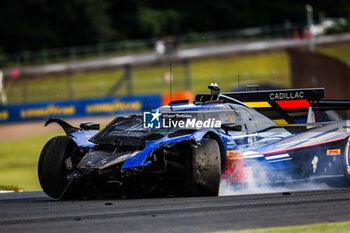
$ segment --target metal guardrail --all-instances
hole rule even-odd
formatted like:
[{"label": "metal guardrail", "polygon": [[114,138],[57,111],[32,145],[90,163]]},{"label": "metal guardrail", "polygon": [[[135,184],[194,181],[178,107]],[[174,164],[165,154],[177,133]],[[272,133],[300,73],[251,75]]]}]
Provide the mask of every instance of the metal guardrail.
[{"label": "metal guardrail", "polygon": [[[129,65],[133,66],[148,65],[156,63],[167,62],[172,61],[173,63],[178,62],[184,63],[187,60],[204,57],[218,56],[222,55],[264,51],[302,47],[306,47],[308,44],[308,40],[296,40],[292,38],[282,38],[278,39],[274,39],[246,42],[224,43],[218,43],[214,45],[199,45],[195,47],[183,48],[179,48],[174,55],[164,59],[159,59],[154,51],[142,53],[117,56],[106,58],[102,58],[85,61],[73,61],[36,66],[20,67],[16,69],[17,75],[23,77],[30,76],[34,76],[59,73],[68,73],[76,71],[86,71],[121,67]],[[350,41],[350,33],[347,34],[333,35],[317,37],[315,41],[316,45],[323,44],[345,42]],[[13,69],[4,69],[4,77],[9,79],[12,75]]]},{"label": "metal guardrail", "polygon": [[[94,58],[102,58],[111,56],[131,54],[138,52],[153,50],[156,42],[159,38],[149,38],[151,39],[124,41],[95,44],[90,45],[58,48],[33,51],[25,51],[17,53],[7,54],[0,54],[0,67],[18,67],[32,65],[44,65],[63,62],[74,62],[78,60],[84,60]],[[187,47],[192,45],[207,44],[214,44],[225,41],[250,40],[258,40],[271,38],[291,36],[294,29],[303,28],[304,24],[287,25],[276,25],[233,30],[217,31],[180,35],[172,37],[178,47]]]}]

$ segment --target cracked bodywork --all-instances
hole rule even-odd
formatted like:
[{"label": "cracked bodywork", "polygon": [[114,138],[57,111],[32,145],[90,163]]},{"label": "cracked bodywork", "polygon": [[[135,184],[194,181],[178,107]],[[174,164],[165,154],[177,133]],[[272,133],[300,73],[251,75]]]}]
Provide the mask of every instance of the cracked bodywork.
[{"label": "cracked bodywork", "polygon": [[166,146],[170,147],[171,146],[176,143],[184,141],[189,141],[194,145],[196,145],[201,142],[201,141],[205,134],[209,133],[207,132],[212,132],[212,130],[208,129],[202,129],[190,135],[185,135],[177,137],[171,138],[167,137],[167,136],[161,139],[156,141],[149,141],[145,149],[127,158],[125,162],[122,167],[123,169],[135,167],[144,166],[150,165],[150,162],[144,163],[144,162],[149,155],[155,150],[161,147]]},{"label": "cracked bodywork", "polygon": [[[192,146],[196,146],[200,144],[204,136],[209,133],[220,135],[220,133],[216,132],[211,129],[201,129],[191,134],[170,138],[166,136],[158,140],[150,141],[147,142],[145,148],[141,150],[129,151],[116,153],[111,155],[110,153],[92,151],[88,152],[86,156],[81,160],[77,167],[79,169],[85,168],[102,170],[115,165],[122,164],[121,168],[123,173],[124,169],[136,168],[141,167],[145,167],[151,165],[153,161],[146,161],[148,157],[153,154],[155,150],[159,150],[163,148],[169,148],[173,147],[178,143],[188,141]],[[97,133],[94,132],[89,134],[89,133],[82,131],[76,132],[71,135],[73,140],[80,146],[87,148],[92,148],[97,145],[87,140],[92,137]]]},{"label": "cracked bodywork", "polygon": [[70,135],[75,143],[79,146],[85,148],[92,148],[96,146],[97,145],[89,141],[91,137],[95,136],[97,133],[97,131],[81,130],[83,131],[77,131],[70,134]]},{"label": "cracked bodywork", "polygon": [[51,119],[50,117],[50,119],[46,121],[44,126],[46,126],[52,123],[57,123],[63,129],[67,136],[70,136],[75,143],[79,146],[85,148],[92,148],[97,145],[89,141],[91,137],[95,136],[97,132],[97,131],[84,130],[80,128],[74,127],[69,124],[63,120],[59,119]]}]

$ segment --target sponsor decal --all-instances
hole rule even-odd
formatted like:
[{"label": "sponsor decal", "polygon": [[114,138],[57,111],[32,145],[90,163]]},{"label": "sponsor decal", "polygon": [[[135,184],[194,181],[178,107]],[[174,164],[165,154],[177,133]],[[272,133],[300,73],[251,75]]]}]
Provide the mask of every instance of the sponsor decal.
[{"label": "sponsor decal", "polygon": [[341,149],[330,149],[328,150],[327,151],[327,156],[332,155],[340,155],[341,153]]},{"label": "sponsor decal", "polygon": [[229,160],[239,160],[244,158],[242,154],[239,150],[228,150],[226,154],[226,159]]},{"label": "sponsor decal", "polygon": [[4,111],[0,111],[0,121],[3,120],[7,120],[9,118],[9,114],[7,110],[2,110]]},{"label": "sponsor decal", "polygon": [[74,106],[64,106],[62,107],[56,106],[52,104],[46,107],[41,108],[25,109],[21,109],[20,111],[20,115],[21,119],[31,118],[49,117],[49,116],[58,115],[71,116],[75,114],[76,110]]},{"label": "sponsor decal", "polygon": [[282,100],[299,99],[303,99],[304,97],[304,92],[302,91],[298,92],[288,92],[274,93],[270,93],[269,97],[271,101],[272,100]]},{"label": "sponsor decal", "polygon": [[131,114],[140,114],[144,111],[148,111],[150,106],[156,108],[160,106],[161,97],[158,95],[142,95],[138,96],[110,97],[72,100],[49,102],[42,102],[22,104],[11,104],[4,106],[0,106],[0,124],[7,122],[15,122],[33,120],[45,120],[50,117],[60,118],[69,117],[101,116],[113,115],[118,114],[122,115]]},{"label": "sponsor decal", "polygon": [[214,118],[209,118],[205,120],[196,119],[193,115],[189,114],[177,113],[159,113],[159,109],[155,112],[144,112],[143,124],[144,128],[150,128],[154,129],[161,128],[194,128],[198,129],[203,128],[221,128],[221,121],[217,120]]},{"label": "sponsor decal", "polygon": [[318,162],[319,160],[317,156],[314,156],[313,161],[312,159],[311,163],[313,167],[313,173],[315,173],[317,169]]},{"label": "sponsor decal", "polygon": [[228,141],[226,144],[226,149],[228,150],[232,150],[236,148],[237,146],[235,142],[233,141]]},{"label": "sponsor decal", "polygon": [[112,112],[129,110],[133,110],[138,111],[136,110],[141,110],[142,106],[142,104],[140,101],[128,102],[116,101],[112,103],[106,103],[92,104],[86,105],[86,107],[85,108],[87,113],[107,112]]},{"label": "sponsor decal", "polygon": [[228,150],[226,153],[226,160],[225,173],[221,176],[228,182],[240,182],[244,181],[250,176],[249,173],[249,169],[245,171],[244,162],[244,158],[242,154],[239,150]]}]

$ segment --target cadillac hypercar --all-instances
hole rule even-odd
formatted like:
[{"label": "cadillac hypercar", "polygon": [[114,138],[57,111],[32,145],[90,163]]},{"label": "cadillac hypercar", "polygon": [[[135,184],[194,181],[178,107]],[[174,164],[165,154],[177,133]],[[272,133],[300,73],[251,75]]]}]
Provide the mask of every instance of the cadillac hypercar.
[{"label": "cadillac hypercar", "polygon": [[116,116],[102,131],[98,123],[88,122],[81,123],[79,127],[75,127],[60,119],[49,119],[45,124],[58,123],[65,132],[65,136],[57,136],[48,141],[42,150],[38,165],[38,175],[41,186],[46,194],[55,199],[78,198],[153,196],[218,196],[220,182],[228,182],[238,186],[252,181],[274,183],[310,180],[347,185],[350,179],[350,121],[335,119],[333,115],[326,112],[349,108],[349,101],[324,100],[324,88],[270,90],[264,91],[253,90],[242,92],[221,93],[217,85],[213,84],[209,86],[211,93],[197,94],[192,104],[187,100],[172,100],[169,104],[139,115]]}]

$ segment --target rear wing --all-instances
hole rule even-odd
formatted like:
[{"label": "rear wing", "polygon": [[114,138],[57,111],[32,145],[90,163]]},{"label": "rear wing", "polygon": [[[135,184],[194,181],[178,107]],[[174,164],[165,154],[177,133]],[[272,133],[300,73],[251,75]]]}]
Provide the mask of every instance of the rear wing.
[{"label": "rear wing", "polygon": [[320,100],[318,101],[312,101],[310,104],[310,106],[314,108],[315,110],[319,111],[338,110],[349,110],[350,108],[350,100]]},{"label": "rear wing", "polygon": [[230,103],[246,105],[256,110],[267,117],[271,119],[280,125],[313,123],[321,121],[326,121],[330,120],[325,112],[329,110],[350,110],[350,100],[323,100],[325,93],[325,88],[311,88],[291,89],[271,90],[232,92],[220,93],[220,89],[216,84],[208,88],[212,90],[210,94],[197,94],[195,97],[194,102],[201,103]]},{"label": "rear wing", "polygon": [[222,93],[223,96],[220,96],[219,99],[224,99],[224,95],[236,99],[253,108],[262,114],[270,118],[278,124],[297,124],[306,123],[308,118],[309,108],[311,104],[321,103],[320,101],[324,96],[325,88],[307,88],[303,89],[293,89],[271,90],[257,91],[235,92]]},{"label": "rear wing", "polygon": [[320,100],[318,101],[311,101],[310,106],[309,114],[308,118],[308,122],[313,122],[328,121],[344,119],[349,119],[350,116],[349,111],[345,111],[350,109],[350,100]]}]

